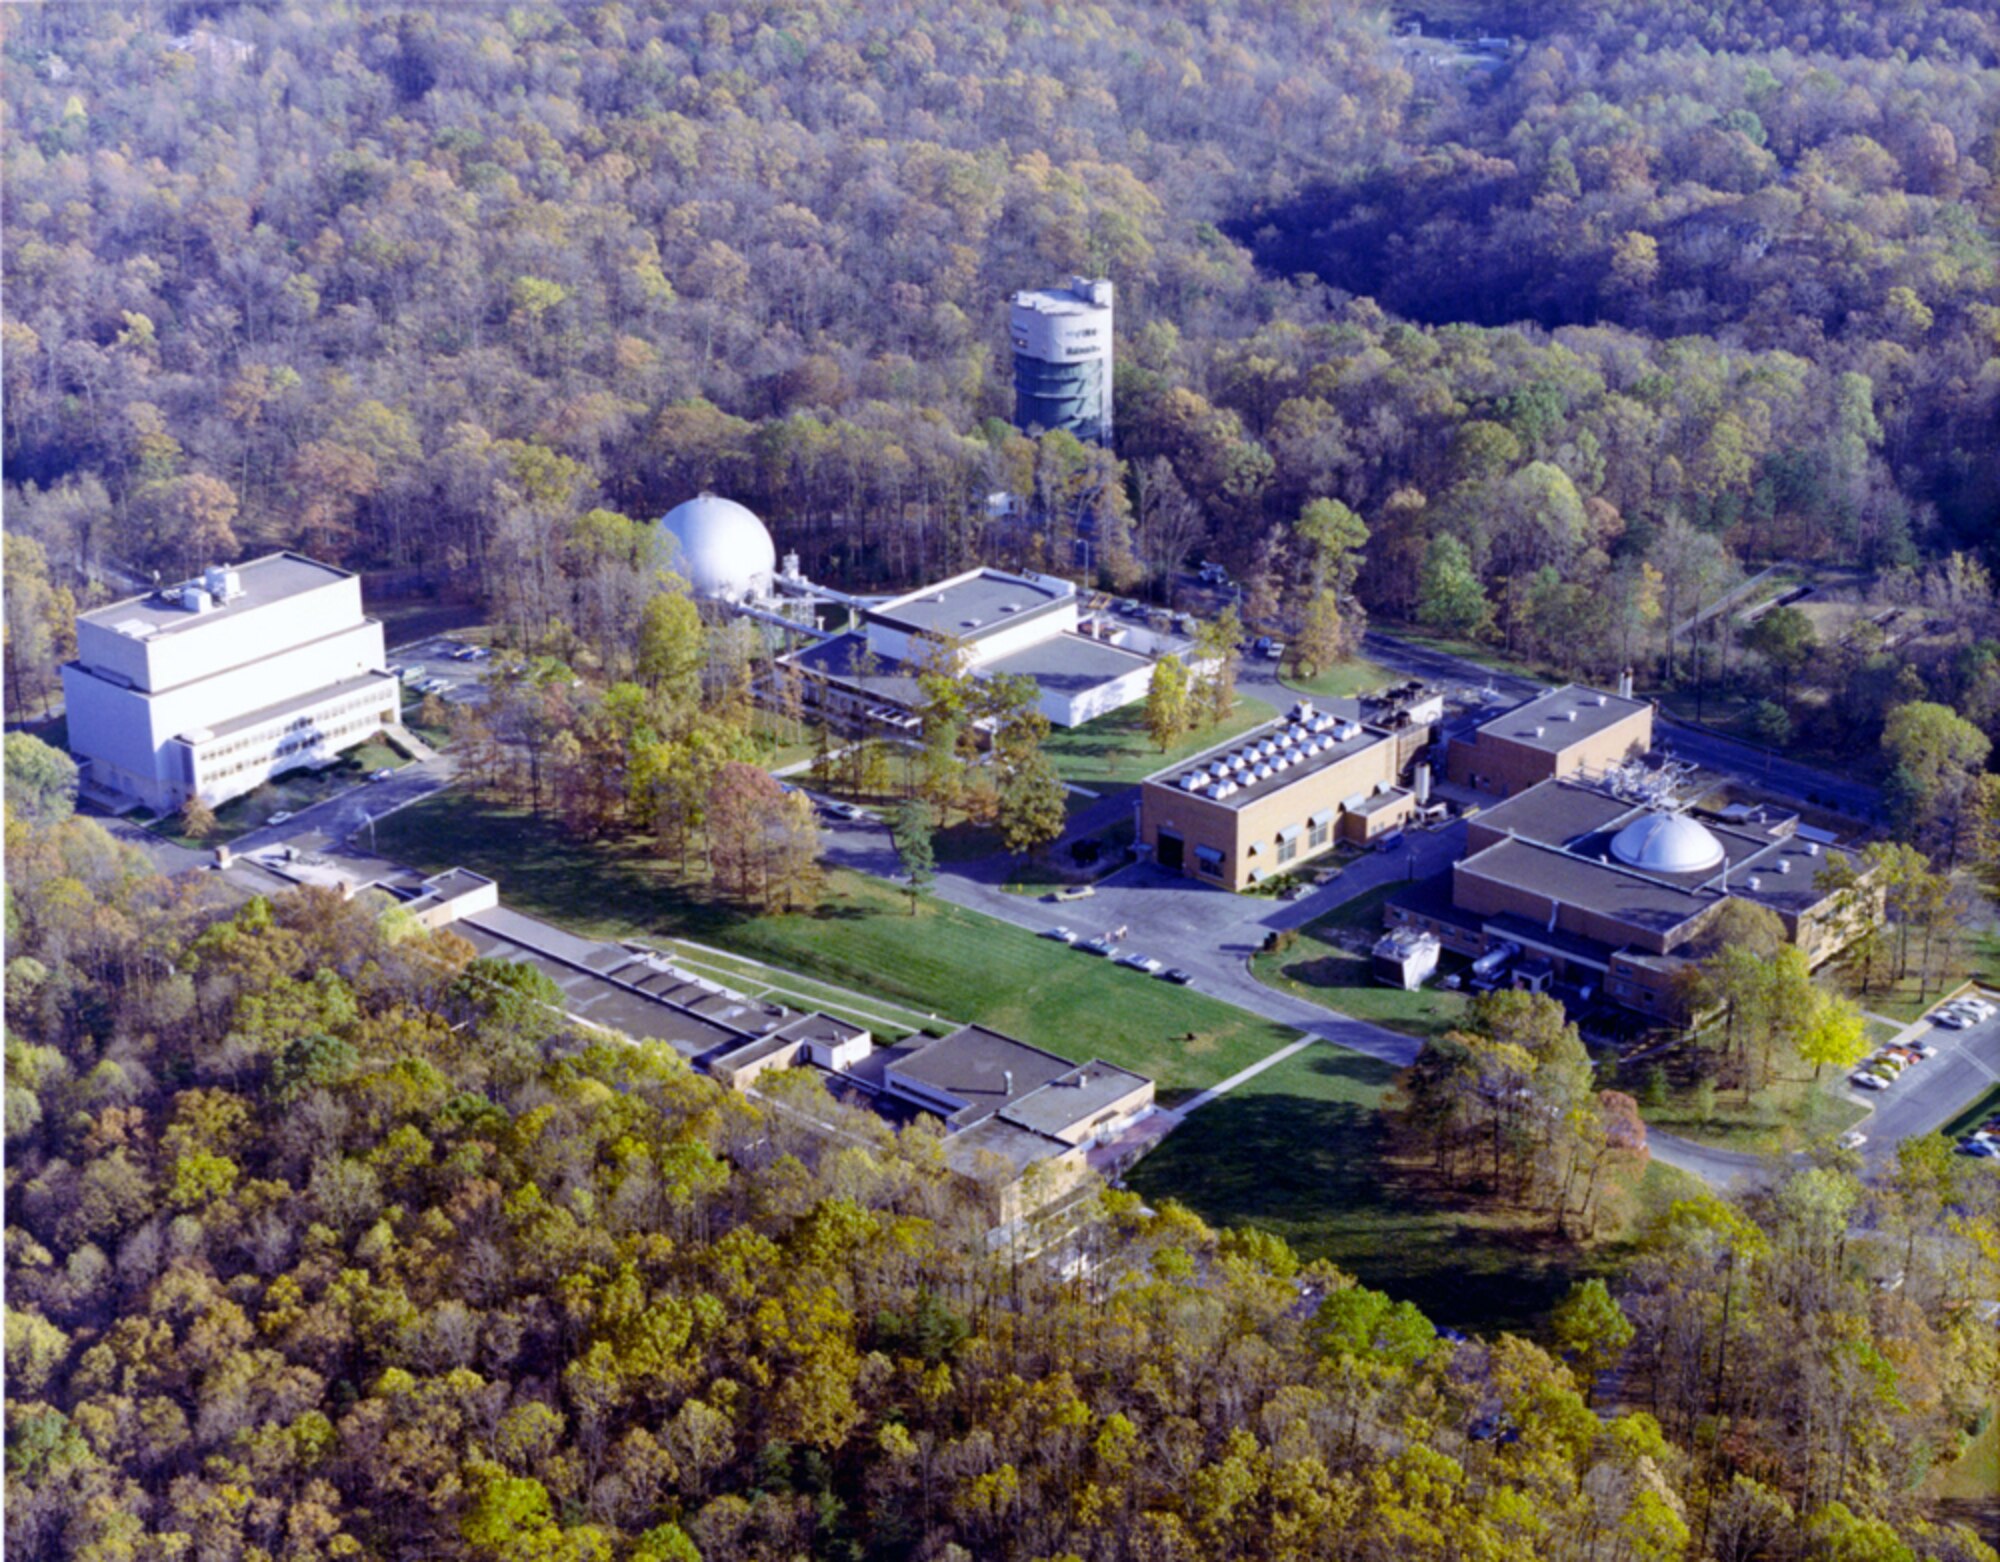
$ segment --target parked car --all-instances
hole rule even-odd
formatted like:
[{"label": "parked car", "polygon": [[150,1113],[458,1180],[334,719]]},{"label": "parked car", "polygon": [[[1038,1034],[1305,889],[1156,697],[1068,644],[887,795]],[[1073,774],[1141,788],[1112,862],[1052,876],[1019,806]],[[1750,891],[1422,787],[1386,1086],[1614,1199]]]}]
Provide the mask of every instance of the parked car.
[{"label": "parked car", "polygon": [[1095,895],[1094,886],[1087,884],[1062,886],[1053,892],[1052,899],[1061,902],[1081,900]]},{"label": "parked car", "polygon": [[1117,953],[1118,945],[1105,936],[1099,936],[1080,943],[1074,946],[1082,951],[1095,956],[1109,958]]},{"label": "parked car", "polygon": [[1156,974],[1163,969],[1163,962],[1155,958],[1136,953],[1125,955],[1118,959],[1117,964],[1150,975]]},{"label": "parked car", "polygon": [[1194,979],[1193,974],[1184,969],[1176,967],[1170,967],[1157,973],[1161,979],[1172,984],[1186,986],[1191,984]]},{"label": "parked car", "polygon": [[1040,936],[1068,945],[1073,945],[1077,942],[1078,934],[1066,926],[1060,925],[1043,930]]}]

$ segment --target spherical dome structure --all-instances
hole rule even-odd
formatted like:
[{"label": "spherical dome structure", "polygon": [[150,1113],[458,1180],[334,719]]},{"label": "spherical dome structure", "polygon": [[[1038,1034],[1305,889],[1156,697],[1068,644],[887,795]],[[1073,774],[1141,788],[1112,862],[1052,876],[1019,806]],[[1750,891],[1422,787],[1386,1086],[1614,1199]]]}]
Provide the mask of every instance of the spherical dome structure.
[{"label": "spherical dome structure", "polygon": [[1725,858],[1724,847],[1711,831],[1695,819],[1679,813],[1650,812],[1626,825],[1613,839],[1609,848],[1616,860],[1645,871],[1676,875],[1708,872],[1721,866]]},{"label": "spherical dome structure", "polygon": [[667,565],[687,579],[695,596],[737,602],[771,592],[776,559],[774,543],[762,521],[748,508],[732,500],[704,492],[670,510],[659,523],[663,531],[674,539]]}]

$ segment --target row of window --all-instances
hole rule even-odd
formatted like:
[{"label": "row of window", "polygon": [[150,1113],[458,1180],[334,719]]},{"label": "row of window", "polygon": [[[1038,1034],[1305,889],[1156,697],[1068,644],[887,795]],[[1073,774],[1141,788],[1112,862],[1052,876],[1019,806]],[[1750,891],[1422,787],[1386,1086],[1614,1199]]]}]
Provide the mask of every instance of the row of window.
[{"label": "row of window", "polygon": [[253,770],[263,770],[275,761],[288,758],[304,751],[328,745],[338,746],[339,740],[363,734],[385,724],[388,714],[378,709],[303,733],[289,736],[259,755],[248,755],[218,766],[205,763],[199,768],[200,784],[204,785]]},{"label": "row of window", "polygon": [[200,753],[202,760],[253,749],[260,749],[286,734],[319,727],[326,722],[358,711],[381,709],[384,696],[378,691],[372,691],[315,713],[303,714],[281,724],[271,724],[235,735],[222,742],[201,746]]}]

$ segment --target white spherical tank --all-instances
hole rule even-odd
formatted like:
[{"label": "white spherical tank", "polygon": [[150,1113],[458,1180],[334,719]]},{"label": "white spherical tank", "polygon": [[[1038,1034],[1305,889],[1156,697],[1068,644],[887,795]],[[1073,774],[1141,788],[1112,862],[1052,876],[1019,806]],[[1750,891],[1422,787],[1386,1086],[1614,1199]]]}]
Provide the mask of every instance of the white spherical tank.
[{"label": "white spherical tank", "polygon": [[1712,871],[1722,865],[1726,854],[1721,842],[1699,822],[1683,814],[1654,812],[1639,817],[1619,831],[1609,845],[1614,858],[1634,868],[1672,875],[1680,875]]},{"label": "white spherical tank", "polygon": [[659,522],[662,531],[673,540],[664,563],[687,579],[695,596],[733,602],[770,594],[776,562],[775,545],[766,527],[750,509],[732,500],[704,492],[670,510]]}]

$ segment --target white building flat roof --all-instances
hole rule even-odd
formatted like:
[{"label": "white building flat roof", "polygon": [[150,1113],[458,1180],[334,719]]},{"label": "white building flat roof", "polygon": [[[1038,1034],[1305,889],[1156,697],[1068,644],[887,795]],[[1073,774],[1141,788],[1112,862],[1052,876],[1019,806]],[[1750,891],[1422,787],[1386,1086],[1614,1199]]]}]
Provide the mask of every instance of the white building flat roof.
[{"label": "white building flat roof", "polygon": [[[278,552],[227,568],[239,578],[241,595],[215,603],[209,610],[197,613],[153,592],[130,597],[78,615],[79,622],[137,639],[196,628],[351,578],[351,572],[290,552]],[[184,584],[202,585],[199,578]]]}]

